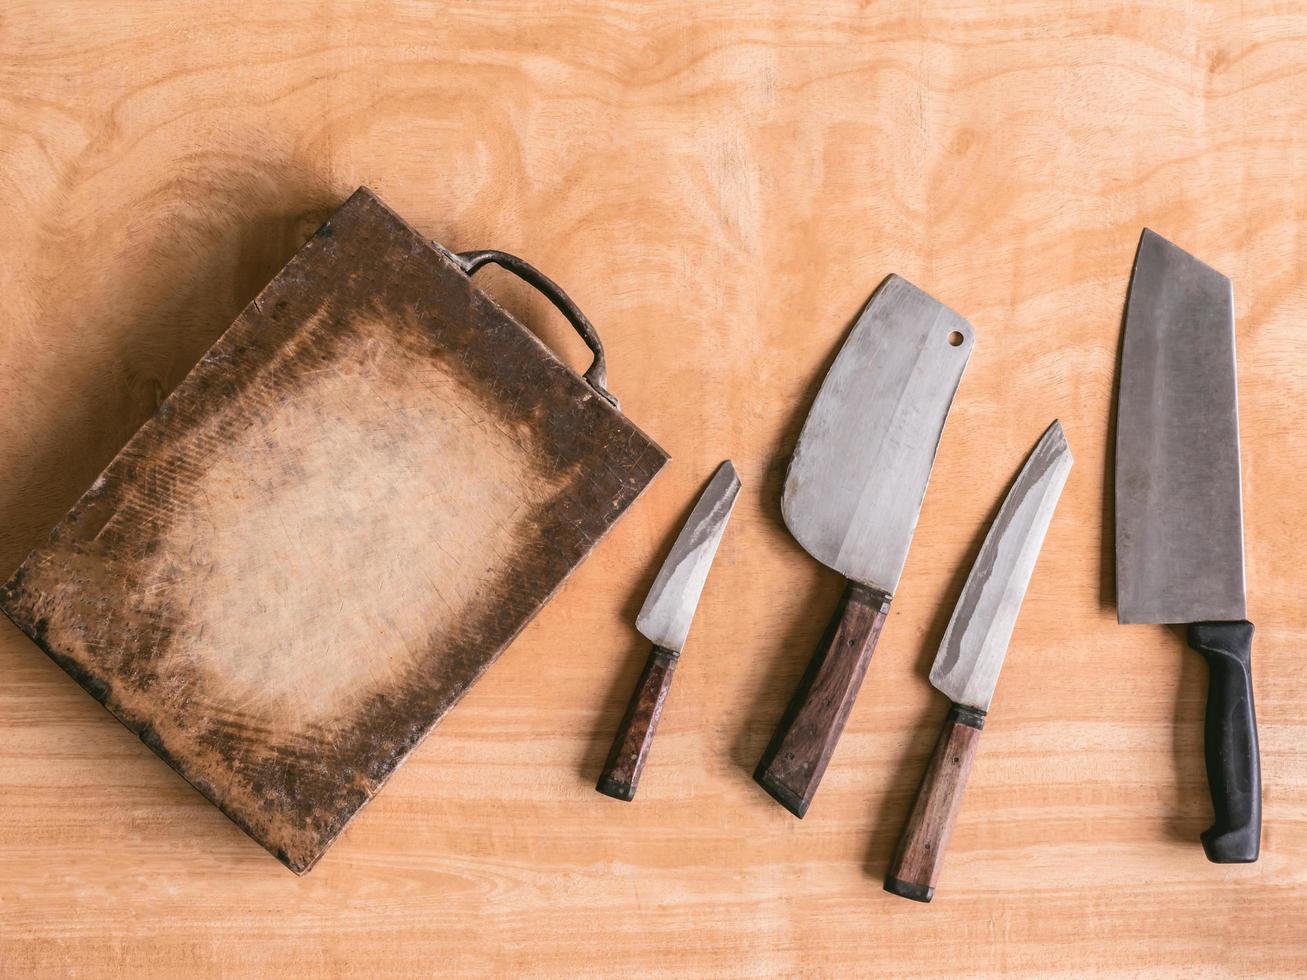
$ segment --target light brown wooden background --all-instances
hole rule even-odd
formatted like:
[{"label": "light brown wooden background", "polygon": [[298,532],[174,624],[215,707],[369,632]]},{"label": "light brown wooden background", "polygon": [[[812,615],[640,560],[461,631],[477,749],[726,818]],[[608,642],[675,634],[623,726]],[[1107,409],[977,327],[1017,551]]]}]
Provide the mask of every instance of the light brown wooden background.
[{"label": "light brown wooden background", "polygon": [[[98,4],[39,0],[0,8],[0,558],[6,575],[323,216],[365,182],[417,226],[453,248],[505,248],[536,262],[570,290],[604,334],[622,407],[672,453],[675,461],[564,590],[307,878],[291,876],[164,766],[7,623],[0,632],[0,974],[381,975],[404,972],[681,975],[974,972],[1285,975],[1307,970],[1307,631],[1303,623],[1307,268],[1307,15],[1284,3],[654,3]],[[1232,275],[1237,301],[1250,595],[1265,793],[1264,856],[1251,868],[1208,865],[1195,839],[1210,819],[1200,742],[1205,669],[1168,628],[1115,626],[1105,475],[1116,348],[1130,262],[1145,223]],[[778,496],[787,454],[824,368],[869,292],[887,272],[901,273],[969,317],[979,340],[949,423],[894,612],[843,741],[807,819],[798,823],[753,785],[749,774],[837,598],[840,582],[805,556],[780,525]],[[1025,602],[935,903],[927,908],[884,895],[879,882],[946,705],[924,676],[971,556],[1025,450],[1057,415],[1078,459]],[[618,804],[590,788],[645,650],[633,615],[695,492],[727,455],[746,485],[707,588],[636,804]],[[499,273],[486,286],[579,367],[585,350],[541,300]]]}]

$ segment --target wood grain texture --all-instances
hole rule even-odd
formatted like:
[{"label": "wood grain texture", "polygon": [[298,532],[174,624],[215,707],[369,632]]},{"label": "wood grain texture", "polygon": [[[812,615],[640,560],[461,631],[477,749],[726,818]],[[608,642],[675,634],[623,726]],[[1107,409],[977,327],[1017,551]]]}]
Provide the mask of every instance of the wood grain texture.
[{"label": "wood grain texture", "polygon": [[463,270],[362,188],[343,204],[246,309],[0,591],[0,609],[128,728],[291,870],[307,872],[410,752],[499,655],[662,468],[666,453],[469,282]]},{"label": "wood grain texture", "polygon": [[933,897],[984,724],[984,715],[953,704],[942,728],[887,872],[885,886],[886,891],[920,902],[930,902]]},{"label": "wood grain texture", "polygon": [[890,608],[890,596],[850,580],[822,640],[758,764],[754,779],[786,809],[801,819],[806,814],[837,747],[848,718],[854,706]]},{"label": "wood grain texture", "polygon": [[[682,0],[443,4],[58,3],[12,0],[0,14],[0,559],[16,568],[204,351],[346,194],[365,183],[422,231],[455,249],[502,248],[534,261],[570,292],[601,332],[622,408],[676,460],[307,877],[289,876],[12,628],[0,630],[0,960],[12,975],[251,976],[430,974],[713,976],[987,975],[1292,976],[1307,970],[1307,723],[1303,709],[1307,525],[1307,362],[1300,353],[1307,305],[1307,14],[1281,2],[692,3]],[[1131,260],[1145,224],[1233,277],[1237,316],[1250,619],[1258,624],[1255,679],[1264,784],[1262,855],[1252,866],[1209,865],[1195,840],[1212,822],[1202,751],[1206,667],[1175,629],[1116,626],[1113,605],[1109,435],[1116,355]],[[806,557],[782,527],[778,503],[786,459],[823,371],[872,288],[896,271],[966,316],[977,332],[884,638],[812,812],[799,823],[750,778],[844,584]],[[1019,618],[937,896],[929,909],[885,894],[880,886],[946,709],[926,678],[950,611],[1014,465],[1055,415],[1078,456]],[[698,610],[638,806],[613,805],[592,788],[649,646],[631,628],[648,586],[706,475],[729,454],[745,485]],[[485,270],[476,281],[580,369],[589,353],[549,305],[505,272]]]},{"label": "wood grain texture", "polygon": [[613,744],[596,786],[598,792],[625,801],[633,801],[674,675],[679,653],[655,645],[651,651],[614,737]]}]

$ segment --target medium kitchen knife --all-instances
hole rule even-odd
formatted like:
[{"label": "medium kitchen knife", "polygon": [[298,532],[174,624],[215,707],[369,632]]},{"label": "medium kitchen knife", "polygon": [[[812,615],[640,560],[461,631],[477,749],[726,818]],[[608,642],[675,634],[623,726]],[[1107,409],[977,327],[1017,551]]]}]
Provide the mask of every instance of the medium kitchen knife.
[{"label": "medium kitchen knife", "polygon": [[1215,814],[1215,824],[1200,836],[1209,861],[1247,864],[1259,856],[1261,815],[1260,767],[1251,675],[1252,624],[1246,620],[1240,461],[1232,286],[1229,279],[1147,228],[1139,243],[1128,297],[1118,400],[1115,489],[1118,622],[1187,625],[1187,644],[1207,660],[1210,673],[1205,729],[1206,766]]},{"label": "medium kitchen knife", "polygon": [[700,497],[657,576],[636,621],[636,629],[654,644],[621,723],[596,788],[602,794],[630,802],[634,797],[681,651],[685,642],[706,578],[742,484],[730,460],[723,462]]},{"label": "medium kitchen knife", "polygon": [[782,502],[783,517],[790,532],[813,557],[846,576],[848,584],[826,634],[755,772],[755,779],[782,805],[799,818],[805,815],[831,757],[858,692],[899,581],[947,414],[973,345],[973,329],[962,317],[903,279],[892,275],[875,292],[840,350],[814,402],[789,466]]},{"label": "medium kitchen knife", "polygon": [[885,890],[923,903],[931,900],[971,765],[1011,635],[1037,557],[1073,461],[1060,424],[1055,420],[1037,443],[1005,499],[965,583],[930,672],[931,683],[953,702],[886,877]]}]

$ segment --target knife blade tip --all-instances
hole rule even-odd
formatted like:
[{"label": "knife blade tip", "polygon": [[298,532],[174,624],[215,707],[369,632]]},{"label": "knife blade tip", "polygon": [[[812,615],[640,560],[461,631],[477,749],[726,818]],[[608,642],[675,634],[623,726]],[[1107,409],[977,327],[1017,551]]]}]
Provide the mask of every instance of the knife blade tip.
[{"label": "knife blade tip", "polygon": [[1059,456],[1063,456],[1070,462],[1074,461],[1064,429],[1059,419],[1054,419],[1041,437],[1037,448]]},{"label": "knife blade tip", "polygon": [[733,499],[738,493],[742,486],[742,482],[732,460],[727,459],[720,464],[715,473],[713,479],[726,481],[726,487],[723,492],[728,497]]},{"label": "knife blade tip", "polygon": [[1134,275],[1138,275],[1141,268],[1149,264],[1146,260],[1151,260],[1166,264],[1175,263],[1188,266],[1206,275],[1218,278],[1224,284],[1230,284],[1229,277],[1167,238],[1150,228],[1143,227],[1137,249]]}]

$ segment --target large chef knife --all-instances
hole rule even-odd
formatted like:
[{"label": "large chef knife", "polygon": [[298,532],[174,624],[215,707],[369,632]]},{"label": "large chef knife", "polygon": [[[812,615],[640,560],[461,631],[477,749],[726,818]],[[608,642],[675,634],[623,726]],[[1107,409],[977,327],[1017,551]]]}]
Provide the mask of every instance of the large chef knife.
[{"label": "large chef knife", "polygon": [[1020,606],[1046,532],[1073,462],[1060,424],[1055,420],[1037,443],[1005,499],[963,587],[930,673],[931,683],[953,702],[886,877],[885,890],[924,903],[931,900],[973,759]]},{"label": "large chef knife", "polygon": [[709,570],[742,484],[730,460],[721,464],[687,520],[657,576],[636,621],[637,630],[654,644],[617,732],[596,789],[603,794],[625,801],[633,800],[663,708],[679,656],[687,635]]},{"label": "large chef knife", "polygon": [[1118,622],[1188,625],[1187,643],[1208,661],[1210,675],[1205,728],[1206,767],[1215,814],[1215,824],[1200,836],[1208,859],[1218,863],[1252,863],[1259,855],[1261,814],[1260,768],[1251,676],[1252,624],[1246,620],[1241,489],[1232,285],[1228,278],[1146,228],[1138,246],[1127,306],[1118,402],[1115,493]]},{"label": "large chef knife", "polygon": [[845,575],[849,582],[827,632],[757,768],[755,779],[779,802],[799,818],[805,815],[835,748],[861,684],[906,559],[943,426],[974,342],[972,328],[963,318],[902,278],[890,275],[872,296],[837,356],[815,400],[789,466],[782,502],[784,522],[801,545],[816,559]]}]

